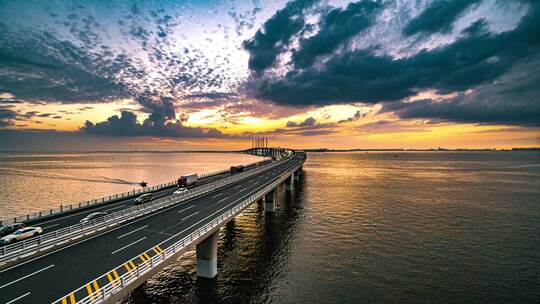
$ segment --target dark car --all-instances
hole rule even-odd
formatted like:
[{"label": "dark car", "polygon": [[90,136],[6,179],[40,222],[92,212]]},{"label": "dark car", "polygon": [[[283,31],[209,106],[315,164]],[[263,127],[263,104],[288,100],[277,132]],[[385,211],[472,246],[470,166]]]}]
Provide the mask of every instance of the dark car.
[{"label": "dark car", "polygon": [[26,226],[22,223],[18,223],[8,226],[0,227],[0,237],[2,237],[11,234],[17,230],[25,227]]},{"label": "dark car", "polygon": [[147,193],[140,196],[134,200],[135,204],[142,204],[151,201],[153,197],[152,193]]}]

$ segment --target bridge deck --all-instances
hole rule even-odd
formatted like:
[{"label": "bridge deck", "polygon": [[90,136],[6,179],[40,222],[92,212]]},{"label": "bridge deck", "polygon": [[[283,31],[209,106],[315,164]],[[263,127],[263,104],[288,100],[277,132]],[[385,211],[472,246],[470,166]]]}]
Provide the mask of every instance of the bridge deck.
[{"label": "bridge deck", "polygon": [[[239,182],[133,220],[113,229],[106,233],[69,246],[7,269],[0,272],[0,302],[7,303],[16,299],[15,303],[43,303],[52,302],[116,267],[116,273],[111,273],[112,280],[117,275],[122,275],[137,264],[145,263],[152,255],[160,253],[161,249],[154,247],[161,242],[164,247],[184,237],[226,211],[232,206],[248,197],[277,179],[286,171],[298,164],[301,160],[293,158],[271,170],[262,172],[245,180]],[[95,292],[97,286],[102,286],[110,282],[106,277],[73,294],[75,300],[83,298]],[[137,256],[147,250],[146,255]],[[131,263],[123,264],[131,259]]]}]

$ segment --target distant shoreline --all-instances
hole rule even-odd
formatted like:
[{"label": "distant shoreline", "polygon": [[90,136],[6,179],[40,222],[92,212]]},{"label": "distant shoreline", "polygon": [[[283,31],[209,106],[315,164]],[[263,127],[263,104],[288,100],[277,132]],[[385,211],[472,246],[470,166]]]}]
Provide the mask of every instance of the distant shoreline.
[{"label": "distant shoreline", "polygon": [[[298,150],[313,153],[326,153],[330,152],[334,153],[353,152],[540,152],[540,147],[532,147],[530,148],[493,149],[447,149],[443,148],[431,149],[406,149],[402,148],[388,149],[329,149],[325,148],[311,149],[295,149]],[[110,151],[106,150],[100,151],[85,151],[81,150],[75,151],[64,151],[60,150],[54,151],[19,150],[18,150],[0,150],[0,154],[15,153],[63,153],[85,153],[89,154],[108,153],[116,153],[120,154],[125,153],[206,153],[210,154],[229,153],[241,153],[245,150],[229,150],[225,151],[209,150],[199,150],[179,151],[175,150],[167,151],[154,151],[150,150],[146,151],[142,150],[126,151]]]},{"label": "distant shoreline", "polygon": [[443,148],[433,149],[405,149],[401,148],[389,149],[307,149],[301,150],[307,152],[533,152],[540,151],[540,147],[534,147],[530,148],[522,148],[500,149],[468,149],[464,148],[458,149],[447,149]]}]

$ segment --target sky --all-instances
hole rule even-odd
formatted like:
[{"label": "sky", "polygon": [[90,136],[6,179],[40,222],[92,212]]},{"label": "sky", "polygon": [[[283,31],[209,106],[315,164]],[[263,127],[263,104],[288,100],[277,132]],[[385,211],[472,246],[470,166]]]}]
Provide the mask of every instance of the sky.
[{"label": "sky", "polygon": [[271,145],[295,148],[503,148],[540,146],[540,2],[533,0],[401,0],[321,1],[317,0],[261,1],[18,1],[0,0],[0,150],[224,150],[250,147],[252,137],[268,137]]}]

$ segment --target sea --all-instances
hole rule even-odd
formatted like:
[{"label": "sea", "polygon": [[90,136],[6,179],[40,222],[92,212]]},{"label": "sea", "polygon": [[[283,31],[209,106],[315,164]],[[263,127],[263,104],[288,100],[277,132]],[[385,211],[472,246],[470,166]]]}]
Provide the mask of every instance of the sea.
[{"label": "sea", "polygon": [[[265,213],[263,206],[254,204],[220,231],[218,256],[218,276],[212,280],[197,278],[195,252],[189,251],[127,296],[122,303],[540,303],[540,152],[436,152],[387,152],[309,153],[300,178],[291,194],[279,187],[276,213]],[[171,181],[183,174],[210,172],[228,168],[231,164],[256,162],[257,157],[237,154],[167,153],[0,153],[0,217],[16,215],[130,190],[142,179],[152,185]]]}]

